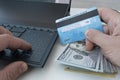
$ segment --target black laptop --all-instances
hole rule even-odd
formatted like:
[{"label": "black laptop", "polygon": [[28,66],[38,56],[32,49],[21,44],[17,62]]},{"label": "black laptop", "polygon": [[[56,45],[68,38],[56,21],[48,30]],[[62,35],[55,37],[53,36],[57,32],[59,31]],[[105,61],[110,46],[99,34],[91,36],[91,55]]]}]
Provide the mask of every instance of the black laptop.
[{"label": "black laptop", "polygon": [[[0,59],[10,61],[14,61],[21,60],[25,61],[28,65],[35,67],[43,67],[49,55],[51,50],[54,45],[57,38],[57,33],[56,29],[57,29],[55,22],[56,19],[69,15],[70,9],[71,0],[69,0],[65,1],[65,3],[60,0],[45,0],[41,1],[37,0],[0,0],[0,25],[11,31],[14,35],[15,36],[23,39],[30,43],[32,45],[32,49],[33,50],[25,51],[18,49],[14,51],[10,50],[11,49],[6,49],[0,53]],[[63,1],[65,0],[61,0]]]}]

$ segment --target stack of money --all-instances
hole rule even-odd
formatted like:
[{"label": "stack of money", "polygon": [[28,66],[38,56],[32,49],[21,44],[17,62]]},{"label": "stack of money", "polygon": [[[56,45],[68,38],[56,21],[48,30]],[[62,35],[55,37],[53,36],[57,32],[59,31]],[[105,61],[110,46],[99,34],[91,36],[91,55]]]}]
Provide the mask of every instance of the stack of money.
[{"label": "stack of money", "polygon": [[57,61],[63,64],[68,65],[72,67],[83,69],[91,71],[99,72],[104,73],[110,73],[110,74],[118,72],[117,71],[117,67],[114,65],[103,56],[99,47],[96,46],[94,49],[95,50],[90,51],[86,51],[85,46],[85,42],[76,42],[74,43],[70,43],[64,51],[57,59]]}]

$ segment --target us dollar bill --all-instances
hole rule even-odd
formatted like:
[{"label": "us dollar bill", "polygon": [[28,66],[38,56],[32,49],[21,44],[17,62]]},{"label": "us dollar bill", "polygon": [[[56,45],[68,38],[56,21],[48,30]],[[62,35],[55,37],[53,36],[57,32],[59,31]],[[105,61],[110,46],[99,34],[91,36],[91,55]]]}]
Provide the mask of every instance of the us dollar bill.
[{"label": "us dollar bill", "polygon": [[99,47],[96,47],[95,50],[91,51],[86,51],[85,47],[85,43],[83,42],[79,43],[75,43],[69,44],[67,48],[65,50],[59,57],[57,60],[62,63],[67,65],[74,66],[74,67],[86,69],[94,71],[98,71],[99,69],[100,58],[100,54]]},{"label": "us dollar bill", "polygon": [[94,49],[95,50],[90,51],[86,51],[85,44],[85,42],[77,42],[69,44],[62,54],[57,58],[57,61],[63,64],[68,65],[72,67],[81,68],[79,69],[84,69],[97,72],[108,73],[113,73],[117,72],[116,66],[115,66],[108,61],[102,54],[100,49],[97,45]]}]

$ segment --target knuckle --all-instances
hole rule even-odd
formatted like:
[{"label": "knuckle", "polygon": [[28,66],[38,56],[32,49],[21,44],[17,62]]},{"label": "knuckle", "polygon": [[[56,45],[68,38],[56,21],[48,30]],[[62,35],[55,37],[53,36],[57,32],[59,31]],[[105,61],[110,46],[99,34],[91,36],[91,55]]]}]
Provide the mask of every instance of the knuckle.
[{"label": "knuckle", "polygon": [[4,38],[10,39],[8,38],[10,38],[10,35],[8,34],[3,34]]},{"label": "knuckle", "polygon": [[1,79],[4,80],[15,80],[14,75],[15,74],[13,74],[9,71],[1,71],[0,74]]},{"label": "knuckle", "polygon": [[[8,34],[3,34],[3,39],[5,40],[6,44],[9,44],[10,44],[12,40],[12,36]],[[8,46],[9,45],[7,45],[7,46]]]},{"label": "knuckle", "polygon": [[6,78],[6,80],[13,80],[13,74],[9,73],[11,72],[7,72],[4,74]]},{"label": "knuckle", "polygon": [[8,34],[3,34],[4,38],[4,39],[9,41],[11,38],[12,37]]}]

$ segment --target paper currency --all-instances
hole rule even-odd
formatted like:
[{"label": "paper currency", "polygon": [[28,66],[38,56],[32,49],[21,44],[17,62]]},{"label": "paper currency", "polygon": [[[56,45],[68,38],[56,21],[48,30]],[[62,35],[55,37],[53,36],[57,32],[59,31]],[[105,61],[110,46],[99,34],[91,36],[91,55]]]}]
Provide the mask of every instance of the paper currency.
[{"label": "paper currency", "polygon": [[80,42],[70,43],[64,51],[58,58],[57,61],[63,64],[68,65],[72,67],[81,68],[79,69],[84,69],[92,71],[106,73],[111,73],[109,74],[117,72],[117,70],[116,66],[115,66],[108,61],[101,53],[101,52],[100,48],[96,46],[94,50],[90,51],[86,51],[85,46],[85,42],[84,41]]}]

